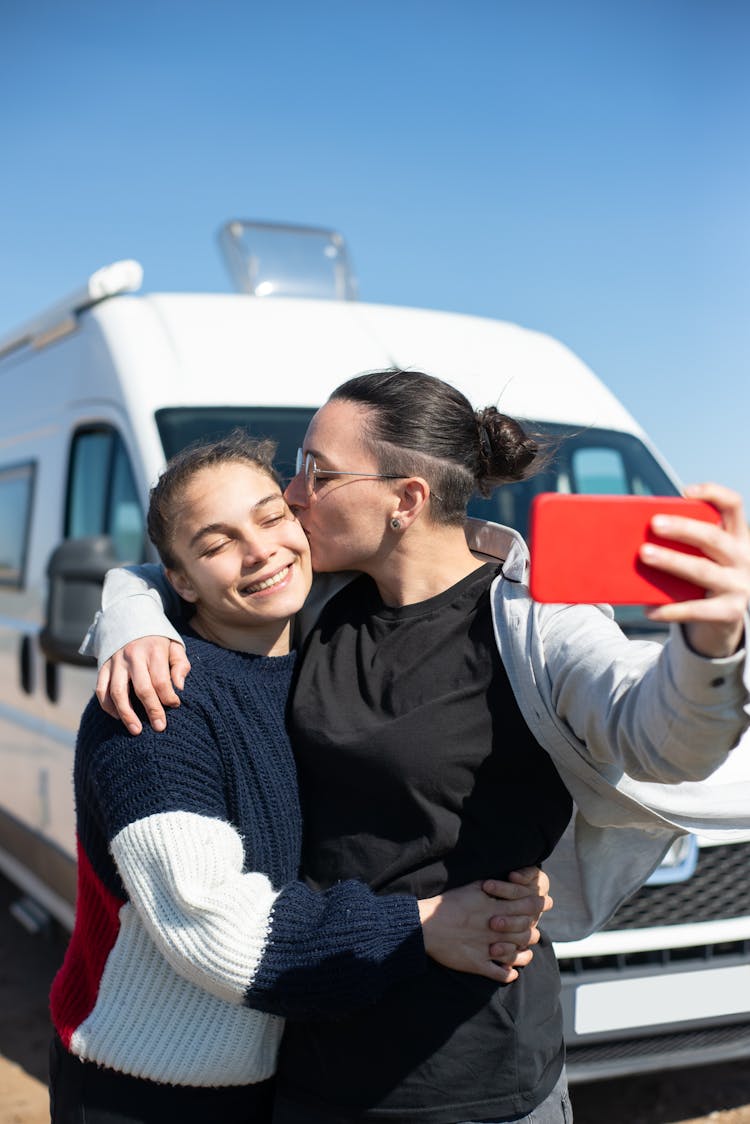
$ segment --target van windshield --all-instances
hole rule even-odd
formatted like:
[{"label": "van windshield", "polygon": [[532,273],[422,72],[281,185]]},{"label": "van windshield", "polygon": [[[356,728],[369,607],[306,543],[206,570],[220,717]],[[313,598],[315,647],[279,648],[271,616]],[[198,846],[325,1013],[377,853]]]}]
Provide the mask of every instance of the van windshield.
[{"label": "van windshield", "polygon": [[235,428],[241,427],[256,439],[272,439],[278,444],[274,463],[284,482],[288,481],[294,473],[297,449],[302,445],[307,426],[315,412],[314,408],[292,407],[176,407],[157,410],[155,416],[166,460],[183,448],[198,441],[214,441],[226,435]]}]

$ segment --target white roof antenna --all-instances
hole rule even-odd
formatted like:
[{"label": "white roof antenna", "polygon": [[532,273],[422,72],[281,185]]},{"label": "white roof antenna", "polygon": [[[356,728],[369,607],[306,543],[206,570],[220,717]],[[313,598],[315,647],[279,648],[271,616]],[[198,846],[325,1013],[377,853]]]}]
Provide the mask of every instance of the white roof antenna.
[{"label": "white roof antenna", "polygon": [[101,301],[121,293],[137,291],[142,283],[143,269],[136,260],[123,260],[104,267],[93,273],[83,285],[4,337],[0,338],[0,358],[21,347],[28,346],[38,349],[74,330],[77,325],[77,315]]}]

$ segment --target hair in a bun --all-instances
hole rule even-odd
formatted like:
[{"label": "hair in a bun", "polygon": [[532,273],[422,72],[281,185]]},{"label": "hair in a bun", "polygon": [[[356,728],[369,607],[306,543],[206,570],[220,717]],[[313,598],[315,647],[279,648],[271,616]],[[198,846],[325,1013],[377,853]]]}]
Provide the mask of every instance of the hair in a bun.
[{"label": "hair in a bun", "polygon": [[535,470],[534,463],[540,452],[539,444],[534,438],[528,435],[516,420],[500,412],[493,405],[475,412],[479,451],[476,481],[481,494],[486,496],[499,484],[524,479]]},{"label": "hair in a bun", "polygon": [[364,406],[369,413],[361,436],[376,458],[380,473],[391,476],[423,476],[431,487],[431,517],[440,524],[459,524],[464,520],[469,499],[476,491],[486,496],[497,484],[521,479],[530,474],[538,454],[537,442],[524,432],[518,422],[490,407],[476,412],[463,394],[450,384],[422,372],[387,369],[358,375],[337,388],[331,396],[331,400],[346,400]]}]

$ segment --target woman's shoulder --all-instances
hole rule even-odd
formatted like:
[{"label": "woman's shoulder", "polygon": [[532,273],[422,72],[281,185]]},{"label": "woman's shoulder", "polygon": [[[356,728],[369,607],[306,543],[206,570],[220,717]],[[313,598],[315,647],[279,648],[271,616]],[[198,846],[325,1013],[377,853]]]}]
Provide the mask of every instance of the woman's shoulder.
[{"label": "woman's shoulder", "polygon": [[90,699],[80,719],[77,738],[77,756],[92,759],[113,755],[138,753],[142,759],[150,755],[158,756],[165,743],[185,736],[189,727],[199,727],[204,721],[206,705],[210,698],[205,685],[217,680],[216,671],[207,657],[214,646],[201,641],[197,646],[191,637],[186,635],[185,640],[191,664],[191,670],[188,679],[190,690],[180,692],[180,706],[166,709],[167,725],[164,731],[153,731],[144,707],[137,697],[132,697],[132,705],[142,724],[142,731],[137,735],[130,734],[120,720],[112,717],[101,708],[95,695]]},{"label": "woman's shoulder", "polygon": [[183,718],[174,720],[175,711],[168,711],[166,731],[161,733],[153,730],[140,703],[134,701],[134,707],[142,723],[142,731],[137,735],[130,734],[122,723],[104,712],[94,695],[83,712],[77,734],[75,756],[75,776],[77,785],[94,781],[97,785],[118,775],[129,776],[134,768],[141,776],[159,770],[159,763],[165,755],[169,756],[176,737],[181,745],[185,739],[179,732],[183,725]]},{"label": "woman's shoulder", "polygon": [[93,746],[119,739],[125,742],[131,737],[122,722],[112,717],[102,709],[95,695],[92,695],[81,717],[78,729],[78,746],[80,751],[81,746]]}]

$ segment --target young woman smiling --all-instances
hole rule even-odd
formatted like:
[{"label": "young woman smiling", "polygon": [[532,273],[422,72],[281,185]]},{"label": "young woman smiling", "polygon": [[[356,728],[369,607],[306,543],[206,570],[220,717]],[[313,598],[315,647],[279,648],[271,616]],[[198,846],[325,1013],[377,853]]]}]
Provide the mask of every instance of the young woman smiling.
[{"label": "young woman smiling", "polygon": [[[518,975],[490,958],[528,963],[532,952],[517,949],[536,939],[523,917],[493,934],[492,917],[502,907],[475,885],[419,902],[405,893],[377,897],[364,884],[346,880],[319,894],[298,881],[302,830],[295,766],[284,723],[295,658],[290,649],[291,620],[310,590],[311,572],[307,538],[285,502],[270,463],[271,449],[240,436],[188,451],[172,460],[150,495],[149,530],[174,588],[194,610],[182,637],[194,671],[183,704],[165,732],[132,739],[92,701],[81,720],[75,763],[79,880],[75,927],[63,965],[52,986],[51,1007],[56,1034],[51,1053],[51,1100],[53,1124],[270,1121],[277,1053],[286,1015],[319,1019],[340,1016],[426,969],[425,951],[450,966],[505,981]],[[485,886],[533,905],[536,900],[525,884]]]}]

